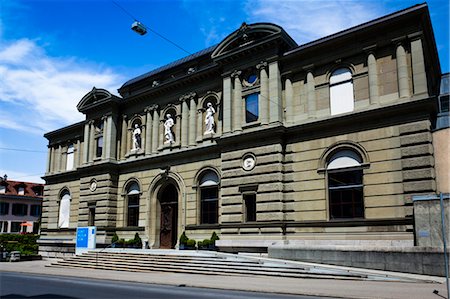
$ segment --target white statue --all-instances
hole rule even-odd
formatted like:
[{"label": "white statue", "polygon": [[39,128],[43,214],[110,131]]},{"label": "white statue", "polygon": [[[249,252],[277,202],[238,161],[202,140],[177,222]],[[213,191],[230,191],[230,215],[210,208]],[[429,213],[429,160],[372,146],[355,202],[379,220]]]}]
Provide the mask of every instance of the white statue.
[{"label": "white statue", "polygon": [[132,138],[133,144],[133,150],[137,150],[141,148],[141,129],[140,129],[138,124],[135,124],[135,128],[133,132]]},{"label": "white statue", "polygon": [[164,130],[165,143],[173,143],[174,141],[174,136],[172,130],[173,125],[174,127],[174,122],[170,114],[167,114],[166,116],[166,120],[164,124],[165,132]]},{"label": "white statue", "polygon": [[214,128],[215,130],[215,121],[214,119],[215,109],[213,108],[211,103],[207,103],[207,106],[205,118],[205,130],[204,134],[213,134],[215,133]]}]

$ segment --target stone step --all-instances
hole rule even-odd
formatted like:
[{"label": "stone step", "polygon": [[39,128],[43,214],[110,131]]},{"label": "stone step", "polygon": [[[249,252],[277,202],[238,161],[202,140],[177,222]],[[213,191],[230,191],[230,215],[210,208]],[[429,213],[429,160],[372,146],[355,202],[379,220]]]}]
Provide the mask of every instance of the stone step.
[{"label": "stone step", "polygon": [[216,270],[230,271],[241,270],[274,272],[293,273],[307,273],[304,268],[282,267],[269,267],[264,265],[256,264],[248,265],[243,263],[221,264],[193,262],[187,263],[176,263],[161,261],[132,260],[124,259],[120,260],[116,259],[108,259],[102,258],[98,260],[94,257],[86,257],[88,258],[74,260],[74,259],[65,259],[66,264],[98,264],[98,263],[111,265],[113,266],[117,264],[124,266],[134,266],[138,264],[143,267],[160,267],[173,269],[178,268],[188,269],[205,268],[209,271]]},{"label": "stone step", "polygon": [[365,279],[365,276],[357,275],[339,275],[338,277],[335,275],[315,273],[316,274],[308,273],[292,273],[276,272],[258,271],[252,270],[248,271],[240,270],[229,271],[219,270],[211,270],[206,268],[198,269],[187,268],[187,269],[181,267],[171,268],[168,269],[163,267],[157,268],[149,268],[134,264],[133,267],[123,266],[115,264],[112,267],[103,263],[97,265],[93,264],[66,263],[62,262],[51,264],[50,267],[67,268],[81,268],[90,269],[113,270],[118,271],[141,272],[166,272],[177,273],[192,274],[215,275],[240,276],[244,275],[249,276],[255,275],[260,276],[285,277],[292,278],[319,278],[326,279],[335,278],[346,280],[356,280]]}]

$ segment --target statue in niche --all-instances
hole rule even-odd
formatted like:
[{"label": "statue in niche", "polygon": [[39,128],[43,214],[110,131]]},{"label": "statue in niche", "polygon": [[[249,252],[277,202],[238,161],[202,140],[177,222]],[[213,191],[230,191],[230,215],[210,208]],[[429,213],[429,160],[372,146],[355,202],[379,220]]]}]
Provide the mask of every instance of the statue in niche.
[{"label": "statue in niche", "polygon": [[172,130],[173,125],[174,127],[174,122],[170,114],[167,114],[166,116],[166,120],[164,124],[164,131],[165,143],[173,143],[174,141],[174,136]]},{"label": "statue in niche", "polygon": [[208,102],[207,105],[206,113],[205,118],[205,130],[204,134],[213,134],[215,133],[214,128],[215,130],[215,119],[214,121],[215,110],[210,102]]},{"label": "statue in niche", "polygon": [[135,124],[135,128],[134,128],[132,136],[133,146],[133,150],[137,150],[141,148],[141,130],[138,124]]}]

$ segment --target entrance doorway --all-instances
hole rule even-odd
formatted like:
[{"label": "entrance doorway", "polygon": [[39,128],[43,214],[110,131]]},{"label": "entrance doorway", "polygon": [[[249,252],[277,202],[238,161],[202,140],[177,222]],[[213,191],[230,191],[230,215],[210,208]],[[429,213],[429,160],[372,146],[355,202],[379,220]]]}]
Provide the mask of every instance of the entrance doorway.
[{"label": "entrance doorway", "polygon": [[176,188],[173,184],[169,184],[165,186],[160,194],[159,200],[161,208],[160,210],[161,212],[160,217],[161,221],[160,226],[160,248],[167,249],[175,248],[177,241],[177,230],[178,208],[178,192]]}]

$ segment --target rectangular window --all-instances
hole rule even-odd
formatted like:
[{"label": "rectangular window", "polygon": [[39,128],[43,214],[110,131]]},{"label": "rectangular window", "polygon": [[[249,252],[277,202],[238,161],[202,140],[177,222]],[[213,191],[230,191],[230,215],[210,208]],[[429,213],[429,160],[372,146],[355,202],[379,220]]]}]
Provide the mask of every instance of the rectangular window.
[{"label": "rectangular window", "polygon": [[362,170],[333,172],[328,173],[329,200],[330,206],[330,219],[355,218],[360,218],[364,217],[363,193]]},{"label": "rectangular window", "polygon": [[12,215],[17,216],[26,216],[28,213],[28,205],[24,204],[12,204]]},{"label": "rectangular window", "polygon": [[33,234],[39,234],[39,229],[40,227],[39,222],[34,222],[33,225]]},{"label": "rectangular window", "polygon": [[31,205],[30,208],[30,216],[39,217],[41,216],[41,206],[39,205]]},{"label": "rectangular window", "polygon": [[13,233],[17,233],[21,231],[21,222],[11,222],[11,232]]},{"label": "rectangular window", "polygon": [[19,187],[18,190],[18,195],[24,195],[25,193],[25,188],[23,187]]},{"label": "rectangular window", "polygon": [[217,186],[209,188],[202,188],[200,192],[201,192],[201,224],[214,224],[218,223],[218,190]]},{"label": "rectangular window", "polygon": [[259,115],[259,111],[258,102],[259,95],[258,93],[254,93],[245,97],[245,101],[246,113],[245,118],[246,116],[246,123],[250,123],[258,120]]},{"label": "rectangular window", "polygon": [[88,222],[88,226],[95,226],[95,206],[89,206]]},{"label": "rectangular window", "polygon": [[66,161],[66,170],[72,170],[74,165],[74,146],[75,145],[72,144],[68,145]]},{"label": "rectangular window", "polygon": [[256,194],[244,194],[245,214],[245,222],[249,222],[256,221]]},{"label": "rectangular window", "polygon": [[0,233],[7,233],[8,231],[8,221],[0,221]]},{"label": "rectangular window", "polygon": [[128,198],[128,212],[127,219],[128,217],[127,224],[129,226],[138,226],[139,216],[139,195],[129,195]]},{"label": "rectangular window", "polygon": [[9,213],[9,203],[3,202],[1,202],[0,205],[0,215],[8,215]]},{"label": "rectangular window", "polygon": [[98,137],[96,140],[96,157],[98,158],[102,156],[103,148],[103,137]]}]

